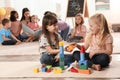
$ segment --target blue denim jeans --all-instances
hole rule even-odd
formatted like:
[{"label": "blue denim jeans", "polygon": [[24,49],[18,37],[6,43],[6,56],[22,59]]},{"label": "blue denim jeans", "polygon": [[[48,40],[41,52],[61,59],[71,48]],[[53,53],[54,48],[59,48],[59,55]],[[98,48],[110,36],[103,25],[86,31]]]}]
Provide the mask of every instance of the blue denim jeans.
[{"label": "blue denim jeans", "polygon": [[70,27],[68,26],[66,29],[61,31],[60,34],[63,40],[66,41],[69,31]]},{"label": "blue denim jeans", "polygon": [[[55,66],[59,66],[59,61],[56,62],[54,58],[56,56],[52,54],[42,53],[40,60],[41,64],[52,65],[54,67]],[[64,55],[64,65],[67,65],[73,62],[74,62],[73,59],[72,55]]]}]

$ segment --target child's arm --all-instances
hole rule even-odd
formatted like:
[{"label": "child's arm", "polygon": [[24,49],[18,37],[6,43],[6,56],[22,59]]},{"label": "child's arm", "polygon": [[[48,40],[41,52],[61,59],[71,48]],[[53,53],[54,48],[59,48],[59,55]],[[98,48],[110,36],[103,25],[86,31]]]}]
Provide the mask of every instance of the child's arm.
[{"label": "child's arm", "polygon": [[49,53],[54,54],[58,54],[59,53],[59,49],[53,49],[49,46],[46,46],[45,48]]},{"label": "child's arm", "polygon": [[10,39],[6,37],[4,35],[2,36],[3,40],[6,40],[4,41],[10,40]]}]

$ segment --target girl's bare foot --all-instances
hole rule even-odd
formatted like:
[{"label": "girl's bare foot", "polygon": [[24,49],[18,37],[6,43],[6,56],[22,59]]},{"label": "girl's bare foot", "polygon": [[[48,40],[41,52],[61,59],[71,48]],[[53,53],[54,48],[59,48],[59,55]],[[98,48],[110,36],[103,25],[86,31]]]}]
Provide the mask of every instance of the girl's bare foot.
[{"label": "girl's bare foot", "polygon": [[93,70],[94,69],[98,71],[102,70],[101,69],[101,66],[98,64],[93,64],[92,68],[93,66]]},{"label": "girl's bare foot", "polygon": [[21,44],[21,41],[17,41],[15,45],[17,45]]}]

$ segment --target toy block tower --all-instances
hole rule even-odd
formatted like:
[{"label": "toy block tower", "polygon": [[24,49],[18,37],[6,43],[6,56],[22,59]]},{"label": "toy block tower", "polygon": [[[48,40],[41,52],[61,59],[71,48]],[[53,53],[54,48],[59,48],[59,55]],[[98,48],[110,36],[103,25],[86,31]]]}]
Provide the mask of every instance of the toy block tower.
[{"label": "toy block tower", "polygon": [[87,61],[86,59],[85,61],[85,51],[84,46],[81,46],[80,53],[79,68],[78,71],[80,73],[86,74],[90,74],[90,70],[88,70]]},{"label": "toy block tower", "polygon": [[64,42],[60,41],[62,42],[59,42],[59,47],[60,51],[59,56],[59,65],[62,70],[64,70]]},{"label": "toy block tower", "polygon": [[85,53],[84,46],[82,46],[81,45],[80,54],[79,67],[80,69],[84,69],[85,71],[88,67],[87,66],[87,60],[85,60]]}]

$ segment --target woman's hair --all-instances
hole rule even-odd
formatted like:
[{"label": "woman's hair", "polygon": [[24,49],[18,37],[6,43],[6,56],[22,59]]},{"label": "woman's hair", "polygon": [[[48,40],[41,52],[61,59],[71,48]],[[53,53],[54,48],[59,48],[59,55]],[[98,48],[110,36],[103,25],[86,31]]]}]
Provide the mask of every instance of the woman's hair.
[{"label": "woman's hair", "polygon": [[[110,34],[107,21],[104,15],[99,13],[97,14],[96,14],[92,16],[91,16],[89,20],[91,20],[96,24],[100,26],[99,36],[99,40],[100,39],[98,44],[100,45],[98,46],[102,46],[104,44],[105,36],[106,38],[107,34]],[[92,34],[91,35],[92,37]]]},{"label": "woman's hair", "polygon": [[44,13],[44,17],[46,15],[52,15],[56,17],[58,16],[53,12],[47,11]]},{"label": "woman's hair", "polygon": [[16,19],[15,14],[18,12],[16,11],[11,11],[10,16],[10,21],[17,21],[17,17]]},{"label": "woman's hair", "polygon": [[[57,20],[55,16],[51,15],[46,15],[43,17],[42,24],[42,31],[45,36],[46,38],[47,36],[48,42],[52,48],[52,43],[50,35],[50,33],[47,29],[47,26],[56,25],[57,24]],[[58,43],[59,41],[57,33],[54,33],[56,43],[56,47],[58,47]]]},{"label": "woman's hair", "polygon": [[[80,17],[81,19],[81,24],[80,22],[81,25],[84,24],[84,20],[81,14],[79,13],[74,16],[76,17]],[[75,23],[75,27],[79,25],[80,24]]]},{"label": "woman's hair", "polygon": [[25,12],[29,12],[29,9],[27,8],[23,8],[22,12],[22,16],[20,21],[25,20],[24,12],[25,14]]},{"label": "woman's hair", "polygon": [[52,12],[51,11],[47,11],[43,14],[45,15],[43,16],[52,14]]}]

